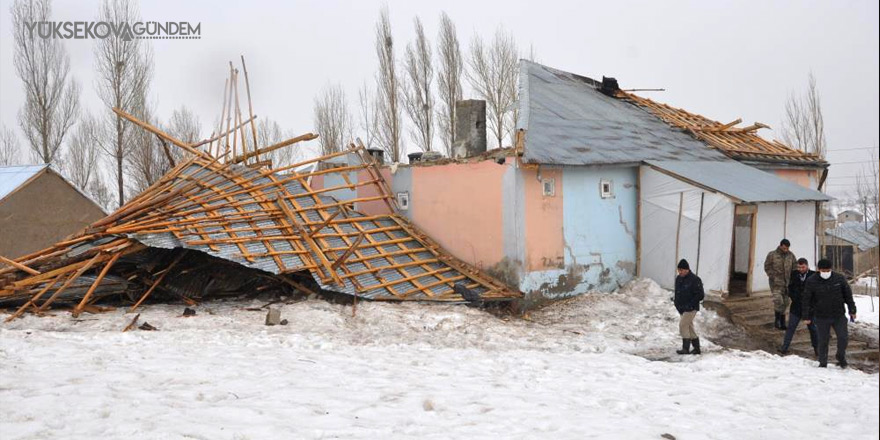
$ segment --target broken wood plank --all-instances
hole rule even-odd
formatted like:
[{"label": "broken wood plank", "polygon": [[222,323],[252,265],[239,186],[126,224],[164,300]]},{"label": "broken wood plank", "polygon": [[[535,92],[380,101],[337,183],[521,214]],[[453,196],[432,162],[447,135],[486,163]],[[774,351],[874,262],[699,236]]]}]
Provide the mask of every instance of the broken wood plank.
[{"label": "broken wood plank", "polygon": [[40,275],[40,272],[36,270],[19,263],[13,260],[0,256],[0,261],[11,266],[28,273],[32,275]]}]

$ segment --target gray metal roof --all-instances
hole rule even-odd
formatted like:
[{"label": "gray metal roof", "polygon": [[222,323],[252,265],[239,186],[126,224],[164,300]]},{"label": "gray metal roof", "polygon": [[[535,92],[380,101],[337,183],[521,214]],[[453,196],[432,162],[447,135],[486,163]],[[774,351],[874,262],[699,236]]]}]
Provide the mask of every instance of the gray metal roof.
[{"label": "gray metal roof", "polygon": [[863,251],[874,248],[878,246],[878,237],[866,230],[865,225],[861,222],[844,222],[833,228],[826,229],[827,235],[841,239],[858,246],[859,250]]},{"label": "gray metal roof", "polygon": [[810,189],[782,179],[772,174],[733,160],[717,161],[657,161],[647,160],[646,163],[660,170],[748,203],[763,202],[804,201],[829,201],[830,197],[818,191]]},{"label": "gray metal roof", "polygon": [[532,163],[571,165],[638,163],[645,160],[723,160],[727,157],[717,150],[711,149],[685,132],[672,128],[650,113],[630,103],[607,96],[597,90],[594,80],[524,60],[520,60],[520,88],[518,129],[526,129],[526,134],[523,160]]}]

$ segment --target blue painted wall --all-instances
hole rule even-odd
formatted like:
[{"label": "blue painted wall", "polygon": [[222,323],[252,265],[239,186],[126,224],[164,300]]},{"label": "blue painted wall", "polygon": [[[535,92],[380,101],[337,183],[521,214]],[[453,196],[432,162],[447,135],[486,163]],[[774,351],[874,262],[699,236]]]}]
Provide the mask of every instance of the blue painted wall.
[{"label": "blue painted wall", "polygon": [[[522,291],[550,298],[557,298],[580,294],[592,290],[611,291],[635,277],[637,246],[637,214],[638,192],[637,185],[638,167],[566,167],[563,171],[562,191],[563,195],[563,233],[565,244],[564,257],[565,269],[524,273],[520,285]],[[614,198],[601,198],[600,183],[602,179],[613,182]]]}]

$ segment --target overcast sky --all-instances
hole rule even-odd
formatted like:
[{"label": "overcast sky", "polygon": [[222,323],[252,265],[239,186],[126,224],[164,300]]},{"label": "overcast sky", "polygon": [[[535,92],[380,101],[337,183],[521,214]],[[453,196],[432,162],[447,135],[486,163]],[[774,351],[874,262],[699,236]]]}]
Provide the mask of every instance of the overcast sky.
[{"label": "overcast sky", "polygon": [[[468,1],[388,1],[398,56],[413,34],[412,17],[420,16],[433,43],[436,39],[438,16],[444,9],[457,25],[464,50],[474,33],[490,37],[500,24],[513,33],[524,55],[533,47],[537,62],[590,77],[615,76],[623,88],[665,88],[666,92],[642,93],[648,97],[725,122],[741,117],[746,124],[761,121],[776,129],[760,131],[764,137],[777,138],[787,95],[805,90],[809,71],[815,74],[821,94],[830,153],[832,194],[848,190],[862,163],[877,157],[880,83],[877,1],[792,2],[653,1],[639,2],[539,1],[476,2]],[[315,93],[329,82],[342,84],[354,109],[361,83],[372,80],[377,65],[374,48],[374,26],[382,2],[298,2],[266,1],[241,2],[152,0],[141,4],[142,20],[201,22],[202,40],[153,41],[155,68],[151,94],[161,118],[167,118],[175,108],[186,105],[197,113],[206,129],[219,113],[229,61],[246,56],[256,114],[276,120],[294,133],[312,132],[312,110]],[[14,72],[9,9],[11,0],[0,1],[0,123],[18,130],[16,114],[22,102],[21,82]],[[101,107],[94,88],[92,40],[65,40],[74,76],[82,85],[82,105],[96,113]],[[54,1],[54,21],[88,21],[96,18],[99,1]]]}]

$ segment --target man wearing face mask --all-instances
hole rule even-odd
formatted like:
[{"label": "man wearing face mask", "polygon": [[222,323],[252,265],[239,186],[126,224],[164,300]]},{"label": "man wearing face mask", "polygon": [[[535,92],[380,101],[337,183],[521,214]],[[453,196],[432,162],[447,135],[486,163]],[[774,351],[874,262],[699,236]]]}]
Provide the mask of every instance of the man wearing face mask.
[{"label": "man wearing face mask", "polygon": [[806,318],[805,323],[809,325],[814,321],[817,329],[819,367],[827,367],[828,348],[831,328],[834,329],[837,339],[837,350],[836,357],[838,364],[841,368],[846,368],[847,364],[845,353],[848,340],[847,320],[844,309],[844,304],[848,308],[851,319],[856,320],[856,306],[854,302],[851,289],[845,278],[840,274],[831,271],[832,264],[828,259],[822,259],[817,264],[819,273],[807,279],[802,300],[802,316]]},{"label": "man wearing face mask", "polygon": [[[801,315],[803,307],[802,302],[803,292],[805,288],[806,282],[815,272],[809,270],[808,261],[804,258],[800,258],[797,262],[797,269],[791,273],[788,289],[788,294],[791,300],[791,305],[789,313],[789,319],[787,328],[782,345],[779,349],[779,353],[787,354],[793,337],[797,329],[798,324],[802,317],[809,319],[810,317]],[[811,344],[817,356],[818,356],[816,327],[813,323],[807,325],[810,337]]]},{"label": "man wearing face mask", "polygon": [[786,239],[782,239],[778,247],[769,253],[765,259],[764,268],[766,274],[769,278],[770,289],[771,291],[775,314],[775,328],[781,330],[786,330],[785,317],[785,310],[789,307],[790,301],[787,292],[791,274],[795,269],[797,257],[789,250],[790,246],[790,242]]}]

